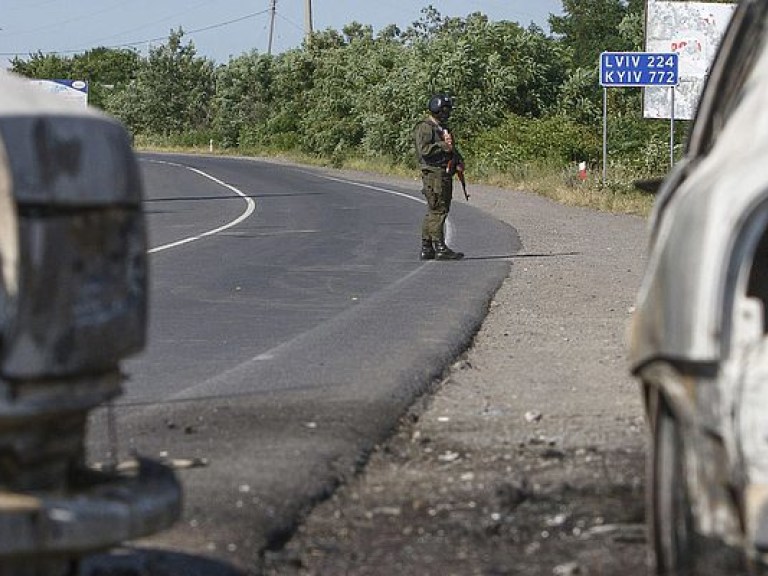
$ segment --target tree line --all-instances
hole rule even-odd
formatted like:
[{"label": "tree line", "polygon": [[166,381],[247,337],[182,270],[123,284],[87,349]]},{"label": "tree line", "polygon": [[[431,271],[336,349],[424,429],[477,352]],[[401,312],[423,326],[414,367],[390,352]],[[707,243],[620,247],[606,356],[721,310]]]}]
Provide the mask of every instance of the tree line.
[{"label": "tree line", "polygon": [[[183,29],[171,31],[167,42],[150,50],[147,57],[126,49],[97,48],[68,58],[40,53],[12,60],[13,71],[32,78],[73,78],[90,82],[90,102],[122,120],[137,138],[185,146],[201,146],[213,140],[218,147],[249,151],[296,152],[313,155],[340,164],[350,157],[372,158],[414,167],[410,130],[424,114],[428,96],[437,91],[453,94],[457,102],[452,123],[465,155],[476,171],[491,173],[509,171],[531,162],[562,166],[581,160],[598,162],[601,148],[603,94],[598,81],[599,52],[643,50],[644,0],[563,0],[563,14],[549,16],[550,34],[533,25],[525,27],[510,21],[492,21],[480,12],[463,17],[444,17],[432,5],[422,9],[421,18],[403,30],[393,25],[374,34],[372,27],[353,22],[339,30],[329,29],[315,33],[300,47],[273,56],[253,51],[219,64],[197,54],[194,43],[185,39]],[[609,90],[615,161],[625,163],[637,176],[651,175],[668,154],[668,124],[642,119],[640,89]]]}]

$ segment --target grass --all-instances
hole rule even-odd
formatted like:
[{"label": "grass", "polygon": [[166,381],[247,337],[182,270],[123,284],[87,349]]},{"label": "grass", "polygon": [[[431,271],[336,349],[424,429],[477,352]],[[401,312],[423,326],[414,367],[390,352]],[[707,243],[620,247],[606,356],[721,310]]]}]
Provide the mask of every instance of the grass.
[{"label": "grass", "polygon": [[510,189],[532,192],[551,199],[561,204],[589,208],[602,211],[646,216],[650,213],[655,197],[648,193],[635,189],[631,182],[635,179],[613,180],[603,184],[601,172],[589,172],[584,182],[577,177],[576,169],[570,170],[552,167],[534,167],[521,174],[512,175],[504,173],[498,173],[485,176],[483,180],[488,184]]},{"label": "grass", "polygon": [[[647,216],[650,212],[655,197],[651,194],[634,189],[632,181],[641,177],[611,166],[611,178],[604,186],[601,173],[598,169],[588,173],[586,181],[579,180],[575,166],[566,168],[562,166],[532,164],[516,167],[514,173],[480,169],[467,174],[473,183],[489,185],[513,190],[531,192],[551,199],[565,205],[584,207],[609,212]],[[279,152],[262,149],[214,149],[212,153],[219,155],[279,158],[301,164],[337,168],[390,176],[412,178],[415,174],[415,169],[389,160],[353,157],[333,160],[295,152]],[[211,154],[210,146],[180,146],[165,138],[136,136],[135,146],[137,150],[205,154]]]}]

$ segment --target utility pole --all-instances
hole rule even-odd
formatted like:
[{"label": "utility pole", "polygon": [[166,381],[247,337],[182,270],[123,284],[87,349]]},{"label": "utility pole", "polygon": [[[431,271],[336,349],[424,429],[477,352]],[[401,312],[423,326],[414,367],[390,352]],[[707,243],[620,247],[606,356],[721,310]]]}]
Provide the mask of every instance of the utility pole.
[{"label": "utility pole", "polygon": [[309,43],[313,30],[312,7],[312,0],[305,0],[305,40]]},{"label": "utility pole", "polygon": [[272,55],[273,36],[275,23],[276,9],[276,4],[277,0],[271,0],[271,9],[270,7],[271,14],[271,18],[269,34],[268,47],[268,55]]}]

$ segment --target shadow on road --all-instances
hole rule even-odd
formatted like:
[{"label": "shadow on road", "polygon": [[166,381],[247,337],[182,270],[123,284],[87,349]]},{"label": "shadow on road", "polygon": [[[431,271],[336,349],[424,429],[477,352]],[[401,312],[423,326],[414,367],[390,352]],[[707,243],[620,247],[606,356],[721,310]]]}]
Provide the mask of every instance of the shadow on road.
[{"label": "shadow on road", "polygon": [[564,252],[562,253],[554,253],[540,254],[536,253],[528,254],[491,255],[485,256],[466,256],[462,259],[466,261],[470,260],[474,261],[485,260],[512,260],[521,259],[544,258],[550,258],[568,256],[579,256],[583,254],[580,252]]},{"label": "shadow on road", "polygon": [[245,576],[245,573],[220,561],[186,554],[155,549],[129,548],[124,548],[88,558],[82,564],[79,576],[234,576]]}]

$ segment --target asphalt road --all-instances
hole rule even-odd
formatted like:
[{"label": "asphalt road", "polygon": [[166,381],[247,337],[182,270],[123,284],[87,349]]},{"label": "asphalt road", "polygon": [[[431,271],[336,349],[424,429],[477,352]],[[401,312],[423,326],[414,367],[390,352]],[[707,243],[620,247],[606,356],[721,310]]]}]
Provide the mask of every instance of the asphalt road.
[{"label": "asphalt road", "polygon": [[[403,413],[468,345],[485,316],[491,298],[509,272],[509,258],[521,248],[515,229],[458,200],[453,207],[449,239],[469,255],[463,262],[419,262],[419,225],[424,209],[417,185],[403,186],[345,179],[329,171],[235,158],[142,155],[151,255],[150,339],[147,351],[122,366],[130,378],[115,410],[121,459],[133,452],[152,457],[202,460],[205,466],[178,471],[185,490],[184,516],[174,529],[143,542],[130,554],[139,561],[163,552],[167,573],[208,574],[248,571],[266,550],[281,544],[307,509],[355,473],[372,449],[392,431]],[[89,458],[101,462],[114,448],[107,439],[104,410],[94,415],[89,441]]]}]

